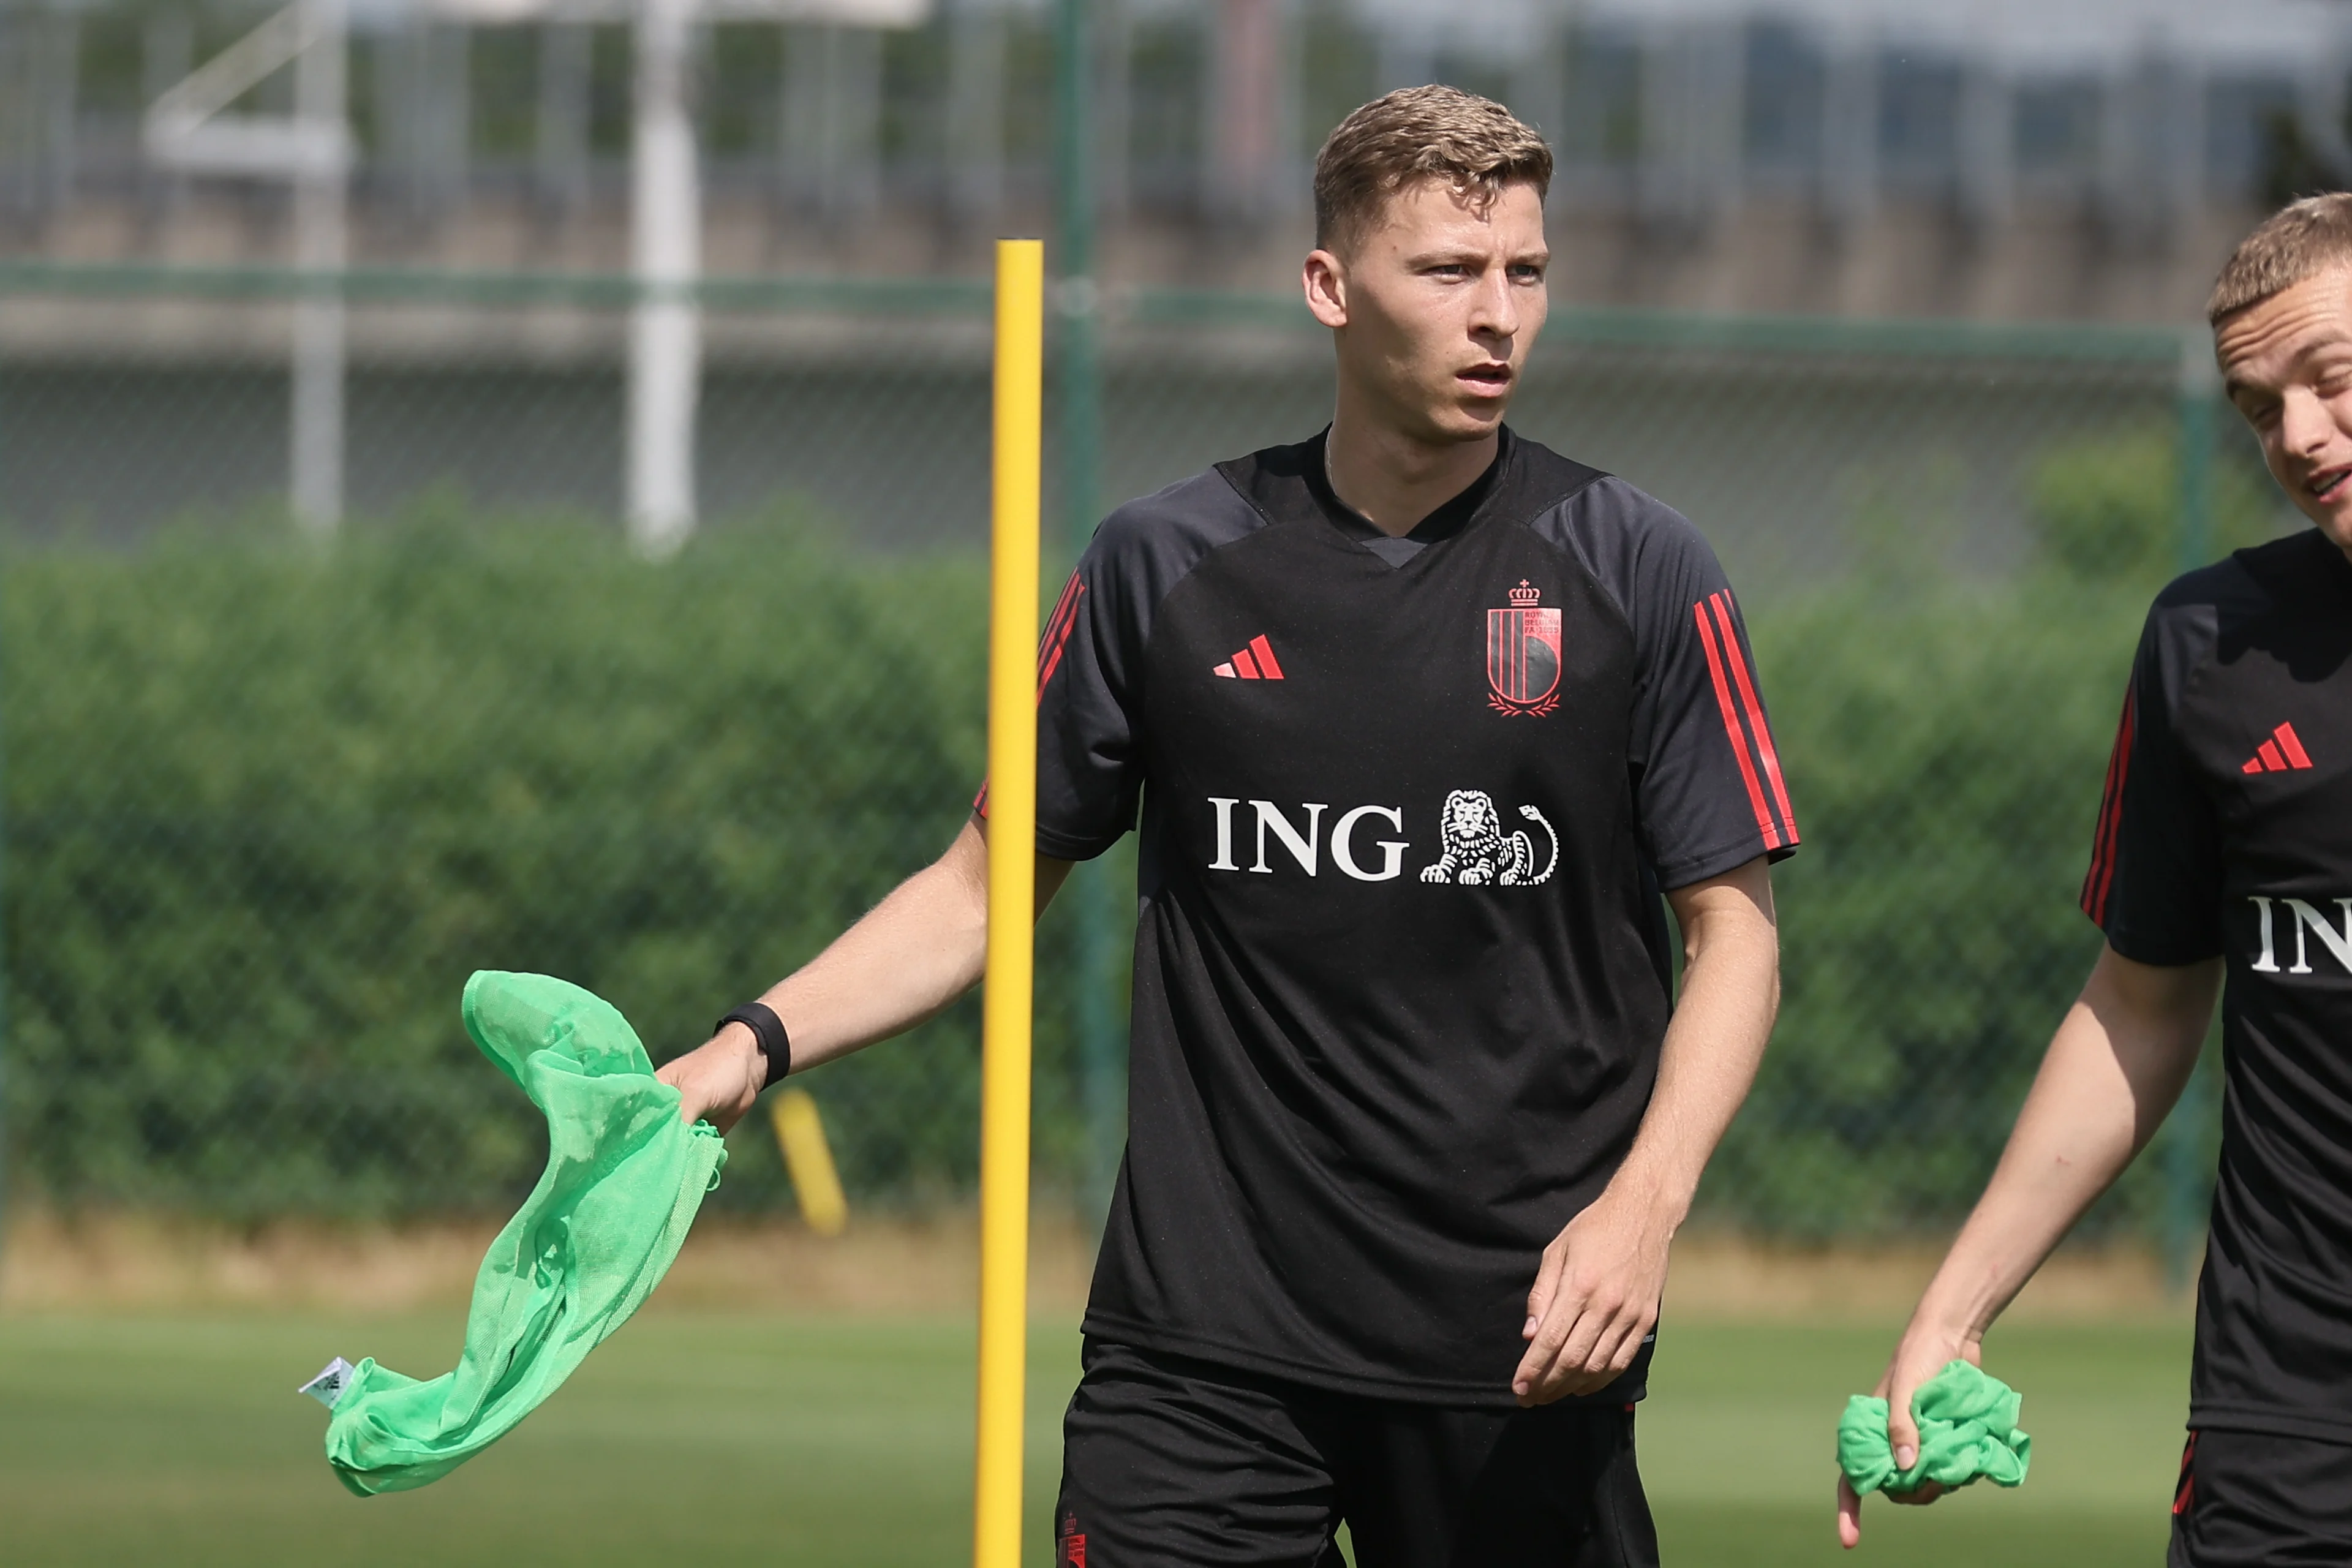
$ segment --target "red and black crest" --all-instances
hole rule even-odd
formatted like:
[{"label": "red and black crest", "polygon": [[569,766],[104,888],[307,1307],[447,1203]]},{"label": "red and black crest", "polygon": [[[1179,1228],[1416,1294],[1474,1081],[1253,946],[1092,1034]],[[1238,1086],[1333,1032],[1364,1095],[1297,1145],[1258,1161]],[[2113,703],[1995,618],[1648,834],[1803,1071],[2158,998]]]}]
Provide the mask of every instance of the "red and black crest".
[{"label": "red and black crest", "polygon": [[1558,706],[1557,689],[1561,671],[1561,614],[1559,608],[1539,605],[1540,592],[1523,581],[1509,593],[1510,606],[1487,611],[1486,671],[1490,688],[1490,706],[1504,714],[1537,716],[1549,713]]}]

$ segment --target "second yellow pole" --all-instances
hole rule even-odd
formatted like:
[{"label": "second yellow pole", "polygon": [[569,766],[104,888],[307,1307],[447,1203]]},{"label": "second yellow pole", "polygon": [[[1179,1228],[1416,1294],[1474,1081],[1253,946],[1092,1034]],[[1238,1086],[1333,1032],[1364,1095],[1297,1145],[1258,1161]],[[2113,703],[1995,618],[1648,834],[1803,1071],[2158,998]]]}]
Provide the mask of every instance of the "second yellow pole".
[{"label": "second yellow pole", "polygon": [[1003,240],[998,243],[993,394],[992,598],[989,665],[988,938],[983,997],[982,1226],[974,1528],[974,1568],[1018,1568],[1021,1554],[1029,1184],[1036,769],[1035,644],[1038,634],[1042,445],[1044,258],[1041,240]]}]

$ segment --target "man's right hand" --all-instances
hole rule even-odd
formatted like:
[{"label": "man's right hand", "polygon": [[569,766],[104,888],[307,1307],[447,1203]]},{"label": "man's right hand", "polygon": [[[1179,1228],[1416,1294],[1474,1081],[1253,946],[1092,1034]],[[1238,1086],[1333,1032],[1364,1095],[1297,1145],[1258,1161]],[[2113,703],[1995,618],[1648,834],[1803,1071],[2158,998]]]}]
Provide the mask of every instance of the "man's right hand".
[{"label": "man's right hand", "polygon": [[[1889,1403],[1888,1434],[1896,1469],[1906,1471],[1917,1462],[1920,1440],[1911,1406],[1914,1392],[1956,1358],[1981,1367],[1980,1335],[1914,1321],[1900,1342],[1887,1370],[1872,1392]],[[1843,1473],[1838,1481],[1838,1526],[1841,1545],[1850,1550],[1859,1544],[1861,1500]],[[1889,1502],[1913,1506],[1930,1504],[1944,1495],[1945,1488],[1927,1480],[1911,1491],[1885,1491]]]},{"label": "man's right hand", "polygon": [[680,1089],[682,1119],[688,1123],[708,1119],[723,1134],[751,1108],[764,1084],[767,1064],[749,1026],[731,1022],[704,1045],[663,1065],[655,1074],[658,1080]]}]

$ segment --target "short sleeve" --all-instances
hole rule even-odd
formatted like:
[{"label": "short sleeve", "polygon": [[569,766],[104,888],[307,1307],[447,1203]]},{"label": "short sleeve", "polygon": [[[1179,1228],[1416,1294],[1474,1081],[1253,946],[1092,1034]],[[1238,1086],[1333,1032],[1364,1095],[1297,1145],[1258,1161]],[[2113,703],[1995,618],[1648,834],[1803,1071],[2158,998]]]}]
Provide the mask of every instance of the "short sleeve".
[{"label": "short sleeve", "polygon": [[2177,727],[2179,690],[2187,665],[2182,612],[2160,606],[2151,615],[2137,650],[2111,757],[2080,904],[2119,955],[2148,964],[2179,965],[2199,962],[2222,952],[2220,826],[2214,803],[2199,785],[2179,742]]},{"label": "short sleeve", "polygon": [[1777,860],[1795,852],[1799,832],[1742,616],[1714,552],[1686,520],[1653,501],[1655,518],[1641,530],[1626,593],[1640,668],[1632,726],[1632,754],[1642,833],[1662,886],[1671,889],[1717,876],[1764,855]]},{"label": "short sleeve", "polygon": [[[1136,669],[1115,562],[1100,536],[1063,589],[1040,637],[1037,668],[1038,765],[1037,790],[1037,848],[1049,856],[1079,860],[1100,855],[1135,824],[1141,782],[1129,678]],[[984,786],[973,807],[982,818],[987,815],[988,795]]]}]

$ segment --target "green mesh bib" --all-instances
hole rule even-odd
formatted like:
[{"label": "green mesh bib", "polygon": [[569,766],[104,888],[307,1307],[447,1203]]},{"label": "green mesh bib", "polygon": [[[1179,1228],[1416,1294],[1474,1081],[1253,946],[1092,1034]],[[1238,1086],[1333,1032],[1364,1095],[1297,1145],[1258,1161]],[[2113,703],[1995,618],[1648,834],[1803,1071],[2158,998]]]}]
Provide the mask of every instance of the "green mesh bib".
[{"label": "green mesh bib", "polygon": [[727,1159],[723,1140],[709,1123],[682,1124],[677,1090],[656,1081],[648,1055],[620,1012],[586,990],[547,976],[484,971],[472,975],[463,993],[462,1016],[471,1039],[544,1113],[551,1144],[547,1166],[534,1190],[490,1247],[476,1278],[463,1353],[457,1369],[426,1382],[362,1360],[353,1368],[338,1360],[306,1389],[331,1407],[325,1454],[341,1482],[358,1495],[414,1489],[439,1479],[505,1435],[557,1389],[595,1346],[625,1322],[664,1277]]}]

